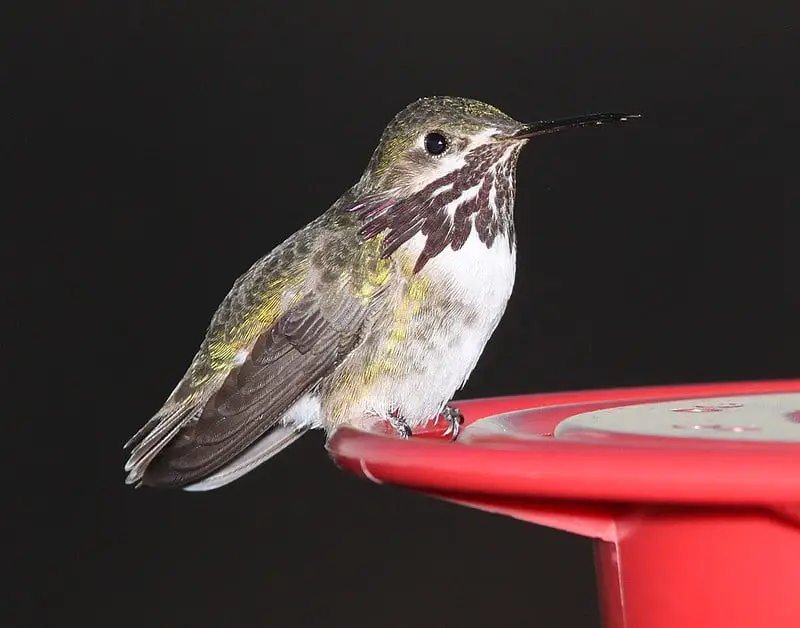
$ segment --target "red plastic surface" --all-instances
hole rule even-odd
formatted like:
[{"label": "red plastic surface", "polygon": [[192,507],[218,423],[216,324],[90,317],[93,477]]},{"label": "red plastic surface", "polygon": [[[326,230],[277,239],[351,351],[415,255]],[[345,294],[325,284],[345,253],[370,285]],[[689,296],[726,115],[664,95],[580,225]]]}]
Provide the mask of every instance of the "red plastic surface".
[{"label": "red plastic surface", "polygon": [[404,441],[390,435],[341,429],[332,436],[327,446],[338,464],[373,481],[398,484],[467,505],[596,538],[596,558],[604,621],[607,628],[800,627],[800,442],[742,442],[579,431],[561,439],[552,437],[556,426],[566,418],[589,410],[671,400],[687,400],[708,397],[800,392],[800,381],[786,381],[643,388],[520,396],[458,403],[469,424],[494,415],[524,410],[507,421],[512,430],[498,435],[467,429],[462,440],[454,444],[438,438],[414,438]]}]

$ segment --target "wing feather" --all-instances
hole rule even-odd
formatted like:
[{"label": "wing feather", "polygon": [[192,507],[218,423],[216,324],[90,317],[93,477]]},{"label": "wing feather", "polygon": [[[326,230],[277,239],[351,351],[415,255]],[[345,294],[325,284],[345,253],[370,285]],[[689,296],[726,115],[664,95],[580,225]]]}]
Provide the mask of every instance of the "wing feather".
[{"label": "wing feather", "polygon": [[226,485],[244,475],[270,458],[275,454],[293,442],[307,431],[308,427],[298,426],[278,425],[228,464],[217,471],[197,482],[183,487],[186,491],[195,492],[206,491],[216,489]]},{"label": "wing feather", "polygon": [[[199,408],[190,407],[177,410],[160,420],[148,435],[140,437],[126,468],[130,472],[129,481],[141,480],[146,485],[176,487],[197,484],[244,453],[269,432],[279,426],[281,418],[298,399],[310,391],[346,357],[358,343],[369,305],[354,295],[336,296],[336,307],[330,307],[321,295],[311,292],[298,301],[258,338],[244,363],[230,372],[214,394]],[[275,442],[292,441],[288,436]]]},{"label": "wing feather", "polygon": [[304,421],[318,411],[320,406],[298,400],[315,401],[315,389],[360,342],[366,325],[371,323],[393,275],[381,248],[381,238],[363,239],[360,219],[350,212],[327,212],[262,258],[237,280],[212,319],[205,339],[185,376],[159,412],[125,445],[133,448],[126,467],[127,482],[169,487],[205,486],[214,487],[228,482],[277,452],[305,431]]}]

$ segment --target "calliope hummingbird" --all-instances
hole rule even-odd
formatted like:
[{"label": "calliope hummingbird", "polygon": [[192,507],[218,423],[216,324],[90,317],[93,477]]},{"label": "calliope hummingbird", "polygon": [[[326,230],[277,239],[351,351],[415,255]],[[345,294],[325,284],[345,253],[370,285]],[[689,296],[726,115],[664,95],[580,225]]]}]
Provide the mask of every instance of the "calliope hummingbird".
[{"label": "calliope hummingbird", "polygon": [[609,113],[523,124],[485,103],[458,97],[429,97],[410,104],[390,122],[360,179],[319,217],[294,234],[253,265],[233,286],[213,317],[204,339],[185,375],[160,409],[125,445],[132,450],[126,466],[127,483],[200,490],[219,488],[254,469],[314,427],[330,433],[342,424],[367,429],[385,420],[404,438],[429,420],[444,417],[454,438],[464,417],[447,403],[465,383],[504,312],[514,284],[516,243],[513,214],[516,163],[522,147],[534,136],[567,128],[621,121],[634,116]]}]

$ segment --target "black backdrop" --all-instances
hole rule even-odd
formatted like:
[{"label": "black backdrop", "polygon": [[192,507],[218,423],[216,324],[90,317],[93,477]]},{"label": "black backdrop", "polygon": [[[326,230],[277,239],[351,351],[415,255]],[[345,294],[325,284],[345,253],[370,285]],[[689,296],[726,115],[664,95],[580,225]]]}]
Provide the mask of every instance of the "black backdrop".
[{"label": "black backdrop", "polygon": [[219,492],[196,495],[124,488],[122,442],[159,406],[189,363],[217,303],[249,264],[321,212],[359,176],[386,121],[409,101],[428,94],[464,95],[489,101],[518,118],[532,119],[605,110],[641,111],[643,121],[541,138],[523,153],[518,176],[519,269],[516,289],[505,318],[461,397],[630,385],[787,377],[799,375],[797,241],[798,13],[791,2],[684,2],[370,3],[225,3],[196,0],[190,3],[107,3],[14,7],[2,20],[4,99],[3,267],[4,440],[4,604],[8,626],[539,626],[545,628],[598,626],[590,541],[350,478],[328,462],[320,435],[309,436],[245,479]]}]

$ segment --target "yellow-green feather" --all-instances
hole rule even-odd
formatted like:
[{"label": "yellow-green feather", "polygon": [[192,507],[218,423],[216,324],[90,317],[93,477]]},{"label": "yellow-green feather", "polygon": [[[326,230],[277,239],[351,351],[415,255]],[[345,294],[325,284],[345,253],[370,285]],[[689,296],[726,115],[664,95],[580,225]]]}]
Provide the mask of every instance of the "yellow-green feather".
[{"label": "yellow-green feather", "polygon": [[405,364],[396,358],[397,349],[406,339],[414,319],[423,307],[431,288],[431,280],[423,275],[413,273],[414,259],[410,256],[396,256],[400,271],[405,281],[403,292],[399,300],[395,303],[391,313],[391,317],[387,322],[390,330],[387,342],[376,349],[365,362],[349,364],[338,373],[336,383],[337,399],[332,409],[333,416],[338,416],[348,407],[363,399],[369,392],[370,386],[383,377],[397,376]]},{"label": "yellow-green feather", "polygon": [[249,347],[263,332],[273,326],[280,316],[297,303],[302,296],[301,288],[306,280],[307,270],[305,265],[294,274],[276,277],[267,286],[254,305],[244,311],[235,323],[218,330],[209,335],[208,352],[211,369],[215,371],[229,369],[236,355],[241,349]]},{"label": "yellow-green feather", "polygon": [[[278,273],[265,282],[260,282],[249,305],[233,313],[233,318],[211,328],[191,367],[187,381],[192,389],[198,389],[210,382],[220,382],[234,367],[235,357],[240,350],[248,348],[286,312],[304,296],[309,276],[309,259],[303,259],[289,272]],[[392,261],[382,258],[382,247],[383,235],[364,242],[353,251],[355,258],[345,264],[332,264],[333,279],[327,289],[335,291],[347,290],[367,303],[387,284],[391,277]]]}]

